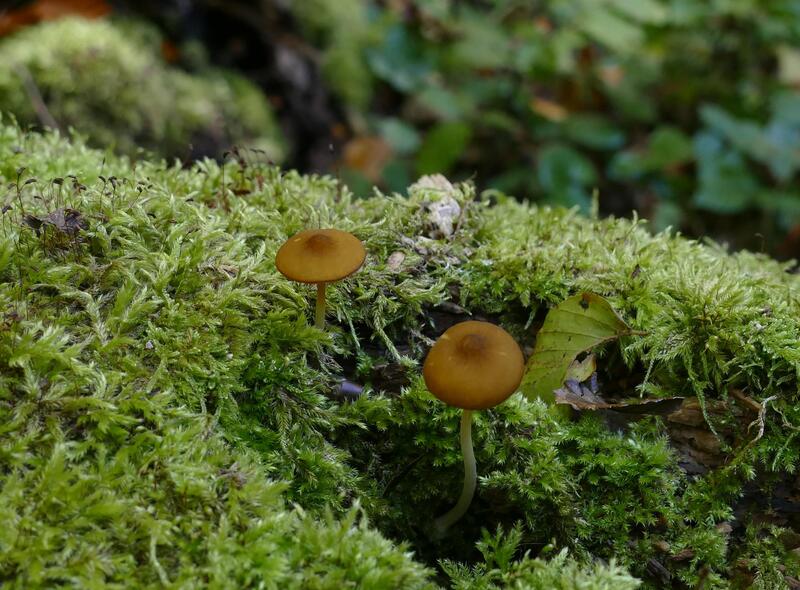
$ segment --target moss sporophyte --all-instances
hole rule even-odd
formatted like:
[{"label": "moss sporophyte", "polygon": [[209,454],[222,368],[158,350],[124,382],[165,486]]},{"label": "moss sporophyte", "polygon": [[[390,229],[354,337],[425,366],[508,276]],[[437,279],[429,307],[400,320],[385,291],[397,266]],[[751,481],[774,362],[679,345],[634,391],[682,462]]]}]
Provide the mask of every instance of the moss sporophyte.
[{"label": "moss sporophyte", "polygon": [[288,239],[277,252],[275,262],[279,271],[289,279],[304,283],[312,283],[317,285],[315,324],[317,328],[323,329],[325,323],[326,289],[327,283],[340,280],[356,272],[362,265],[366,256],[366,251],[360,240],[350,233],[334,229],[315,229],[301,231]]},{"label": "moss sporophyte", "polygon": [[464,484],[460,498],[454,508],[435,520],[435,534],[443,535],[448,528],[462,517],[471,503],[476,486],[477,472],[471,434],[473,411],[491,408],[503,402],[516,391],[521,381],[524,369],[524,358],[518,344],[504,329],[486,322],[466,321],[447,329],[433,346],[427,356],[423,368],[424,379],[429,390],[439,399],[445,403],[463,410],[460,426],[460,440],[464,463]]}]

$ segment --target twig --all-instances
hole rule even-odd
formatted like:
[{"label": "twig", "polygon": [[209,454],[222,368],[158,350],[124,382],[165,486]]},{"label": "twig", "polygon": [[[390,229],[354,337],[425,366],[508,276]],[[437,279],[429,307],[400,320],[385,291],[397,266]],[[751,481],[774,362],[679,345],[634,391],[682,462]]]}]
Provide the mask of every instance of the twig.
[{"label": "twig", "polygon": [[759,429],[758,434],[753,440],[748,443],[747,447],[751,447],[759,440],[763,437],[765,428],[765,420],[768,403],[777,399],[777,396],[770,396],[762,401],[759,405],[758,418],[751,423],[748,427],[748,430],[758,423]]},{"label": "twig", "polygon": [[403,478],[409,474],[414,467],[424,456],[424,454],[420,454],[401,469],[398,473],[394,475],[386,485],[380,496],[385,498],[399,483]]},{"label": "twig", "polygon": [[26,92],[39,119],[40,123],[44,126],[56,129],[60,132],[63,131],[49,111],[35,82],[28,69],[23,65],[17,64],[14,69],[21,80]]},{"label": "twig", "polygon": [[730,394],[737,400],[756,412],[761,412],[763,406],[751,398],[747,396],[741,391],[737,389],[731,389]]}]

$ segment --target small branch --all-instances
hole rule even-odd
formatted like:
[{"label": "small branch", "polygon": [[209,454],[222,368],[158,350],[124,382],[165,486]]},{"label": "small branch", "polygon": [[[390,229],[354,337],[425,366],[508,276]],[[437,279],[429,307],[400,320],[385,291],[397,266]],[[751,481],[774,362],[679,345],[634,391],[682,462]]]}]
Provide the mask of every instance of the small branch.
[{"label": "small branch", "polygon": [[397,486],[399,482],[409,474],[414,467],[425,455],[421,454],[417,456],[400,470],[397,474],[392,477],[386,485],[381,495],[383,498],[387,497],[392,490]]},{"label": "small branch", "polygon": [[762,405],[757,402],[751,398],[745,395],[741,390],[735,389],[731,389],[730,394],[737,400],[753,411],[758,412],[762,412]]},{"label": "small branch", "polygon": [[748,432],[756,423],[759,427],[758,433],[754,439],[748,443],[747,448],[751,447],[763,437],[765,429],[765,420],[768,403],[777,399],[777,396],[770,396],[757,405],[759,406],[758,414],[758,418],[751,423],[748,427]]},{"label": "small branch", "polygon": [[60,126],[49,111],[35,82],[28,69],[23,65],[17,64],[14,69],[21,80],[24,88],[28,96],[40,122],[43,126],[52,128],[57,130],[63,132]]}]

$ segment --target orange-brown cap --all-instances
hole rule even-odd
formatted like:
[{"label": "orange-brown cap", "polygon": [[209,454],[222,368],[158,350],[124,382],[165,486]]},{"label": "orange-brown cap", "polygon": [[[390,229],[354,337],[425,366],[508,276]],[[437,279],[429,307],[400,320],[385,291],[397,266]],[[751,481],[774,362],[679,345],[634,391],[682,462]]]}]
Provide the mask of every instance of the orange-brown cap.
[{"label": "orange-brown cap", "polygon": [[360,268],[366,258],[366,251],[360,240],[350,233],[334,229],[303,230],[289,238],[276,253],[276,265],[279,271],[291,280],[307,283],[318,283],[336,281],[348,276]]},{"label": "orange-brown cap", "polygon": [[503,402],[519,387],[524,371],[524,358],[518,344],[505,330],[488,322],[466,321],[453,326],[443,333],[430,350],[423,366],[423,374],[427,387],[437,398],[451,406],[469,410],[480,410],[495,406]]}]

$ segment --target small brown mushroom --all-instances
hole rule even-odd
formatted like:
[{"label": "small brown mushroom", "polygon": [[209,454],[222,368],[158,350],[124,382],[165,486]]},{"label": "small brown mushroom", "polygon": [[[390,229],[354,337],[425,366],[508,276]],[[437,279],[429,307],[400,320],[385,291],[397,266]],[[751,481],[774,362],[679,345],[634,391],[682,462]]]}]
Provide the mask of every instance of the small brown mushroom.
[{"label": "small brown mushroom", "polygon": [[471,435],[472,411],[490,408],[502,403],[519,387],[524,371],[524,357],[517,343],[504,329],[486,322],[466,321],[453,326],[443,333],[430,350],[423,366],[423,374],[428,389],[439,399],[449,405],[463,409],[460,427],[460,440],[464,463],[464,484],[461,496],[454,507],[435,521],[436,534],[441,535],[466,512],[472,500],[476,486],[477,473]]},{"label": "small brown mushroom", "polygon": [[277,252],[275,262],[279,271],[291,280],[306,283],[313,283],[317,285],[316,313],[316,326],[322,330],[325,320],[325,293],[327,283],[340,280],[352,274],[362,266],[366,256],[366,251],[360,240],[350,233],[334,229],[315,229],[301,231],[288,239]]}]

